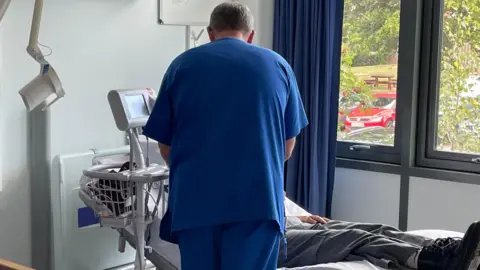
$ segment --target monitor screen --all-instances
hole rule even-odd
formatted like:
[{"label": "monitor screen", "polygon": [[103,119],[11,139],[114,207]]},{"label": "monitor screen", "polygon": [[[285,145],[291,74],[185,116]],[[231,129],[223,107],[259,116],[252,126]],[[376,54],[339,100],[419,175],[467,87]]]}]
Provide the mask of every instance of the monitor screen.
[{"label": "monitor screen", "polygon": [[133,119],[141,117],[148,117],[149,115],[149,111],[143,95],[126,95],[125,98],[127,108],[131,119]]}]

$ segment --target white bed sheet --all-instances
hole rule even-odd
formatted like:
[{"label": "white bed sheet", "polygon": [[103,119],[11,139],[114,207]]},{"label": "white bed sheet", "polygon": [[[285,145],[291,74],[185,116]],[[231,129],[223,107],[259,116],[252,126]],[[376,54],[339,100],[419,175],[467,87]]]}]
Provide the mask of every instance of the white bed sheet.
[{"label": "white bed sheet", "polygon": [[[357,262],[342,262],[336,263],[322,264],[313,266],[290,268],[287,269],[290,270],[385,270],[382,268],[380,268],[366,261],[361,261]],[[286,270],[287,268],[281,268],[277,270]]]},{"label": "white bed sheet", "polygon": [[[151,227],[151,239],[149,244],[152,248],[156,256],[160,256],[166,259],[173,265],[180,269],[180,254],[178,246],[165,241],[159,238],[159,234],[160,220],[156,220]],[[386,270],[376,266],[366,261],[359,261],[357,262],[342,262],[316,265],[314,266],[291,268],[287,270]],[[463,233],[441,230],[416,230],[409,233],[420,235],[434,239],[446,237],[463,237]],[[292,202],[287,199],[286,204],[286,211],[288,216],[308,215],[309,213]],[[131,228],[127,228],[128,231],[132,232]],[[284,270],[288,268],[282,268],[278,270]]]}]

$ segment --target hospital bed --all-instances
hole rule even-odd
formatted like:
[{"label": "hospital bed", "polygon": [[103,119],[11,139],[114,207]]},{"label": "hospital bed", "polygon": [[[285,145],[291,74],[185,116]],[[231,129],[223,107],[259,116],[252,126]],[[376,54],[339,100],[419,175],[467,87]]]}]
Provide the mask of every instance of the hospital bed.
[{"label": "hospital bed", "polygon": [[[157,220],[151,228],[152,238],[149,244],[152,248],[152,253],[145,253],[147,259],[157,266],[157,269],[174,270],[180,270],[180,255],[178,247],[159,238],[158,235],[160,220]],[[288,270],[386,270],[372,264],[367,261],[359,261],[357,262],[342,262],[316,265],[312,266],[292,268]],[[421,235],[432,238],[453,237],[462,237],[462,233],[438,230],[424,230],[422,231],[413,231],[410,233]],[[308,214],[308,212],[292,202],[287,201],[286,205],[287,211],[290,215],[298,216]],[[131,235],[132,231],[131,229],[127,229],[127,233]],[[282,268],[281,270],[286,270],[286,268]]]},{"label": "hospital bed", "polygon": [[[132,251],[122,246],[123,240],[135,249],[139,245],[146,246],[137,250],[137,259],[139,254],[143,255],[159,269],[164,270],[180,270],[180,253],[178,247],[159,238],[160,221],[165,211],[168,193],[166,189],[168,172],[164,170],[162,177],[156,180],[162,185],[152,185],[146,194],[142,192],[146,197],[157,198],[149,201],[142,208],[148,209],[147,213],[153,209],[158,209],[157,214],[146,227],[146,234],[139,234],[138,222],[138,217],[134,215],[128,219],[122,220],[122,222],[129,221],[122,226],[114,226],[111,219],[105,219],[105,213],[101,214],[99,218],[100,223],[114,228],[120,237],[119,250],[129,252],[127,256],[132,260]],[[113,154],[108,156],[108,151],[100,155],[94,155],[96,167],[112,164],[121,164],[127,160],[139,162],[139,160],[131,158],[142,156],[142,153],[133,153],[132,147],[139,144],[139,152],[153,153],[152,163],[162,163],[156,144],[140,140],[138,134],[130,130],[141,128],[147,120],[152,107],[152,102],[146,90],[137,90],[123,91],[119,90],[109,93],[109,100],[118,128],[123,131],[129,131],[131,148],[127,151],[123,150],[123,155],[118,155],[121,151],[109,151]],[[365,261],[358,262],[342,262],[295,268],[297,270],[351,269],[360,270],[376,270],[381,269]],[[445,237],[462,237],[460,233],[430,230],[411,232],[432,238]],[[90,191],[81,180],[82,187],[78,188],[78,181],[76,188],[83,202],[91,208],[95,208],[91,200],[96,196],[92,192],[90,198],[83,193]],[[289,215],[305,215],[309,213],[292,203],[287,203],[286,210]],[[84,176],[92,178],[92,172],[96,170],[91,168],[83,171]],[[148,184],[148,180],[143,182],[136,182],[137,190],[144,190],[145,186],[141,187],[139,185]],[[113,174],[107,175],[95,176],[99,179],[103,177],[109,177]],[[138,264],[135,269],[145,269],[145,267]],[[132,170],[127,175],[139,174]],[[135,202],[132,196],[132,208]],[[135,205],[143,200],[136,200]],[[162,165],[153,165],[158,167],[162,169]],[[143,97],[138,99],[135,95]],[[98,256],[96,260],[102,260]],[[150,168],[147,163],[146,169]],[[112,95],[116,97],[111,99]],[[111,254],[107,252],[103,254]],[[143,241],[144,236],[146,241]]]}]

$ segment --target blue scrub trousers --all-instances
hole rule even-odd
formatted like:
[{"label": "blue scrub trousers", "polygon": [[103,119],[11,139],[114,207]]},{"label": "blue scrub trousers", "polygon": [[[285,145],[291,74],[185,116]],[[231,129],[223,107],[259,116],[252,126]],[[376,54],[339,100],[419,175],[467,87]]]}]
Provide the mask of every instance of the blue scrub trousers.
[{"label": "blue scrub trousers", "polygon": [[178,236],[179,245],[181,256],[181,270],[276,270],[281,236],[280,229],[278,223],[273,221],[257,221],[236,223],[207,227],[203,227],[179,231]]}]

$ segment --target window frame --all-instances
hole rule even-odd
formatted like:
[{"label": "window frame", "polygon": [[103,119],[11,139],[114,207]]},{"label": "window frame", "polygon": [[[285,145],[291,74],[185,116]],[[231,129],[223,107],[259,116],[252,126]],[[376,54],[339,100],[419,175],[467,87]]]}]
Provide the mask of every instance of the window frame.
[{"label": "window frame", "polygon": [[436,150],[437,121],[439,92],[441,69],[443,25],[444,0],[423,0],[424,4],[423,25],[421,71],[419,92],[418,123],[418,135],[416,157],[416,162],[418,166],[456,171],[480,173],[480,164],[474,162],[472,159],[480,157],[480,155],[450,152]]},{"label": "window frame", "polygon": [[[405,139],[410,136],[405,133],[412,129],[405,130],[404,127],[410,125],[411,112],[413,111],[412,102],[412,95],[416,93],[417,77],[418,72],[416,70],[419,61],[418,57],[417,46],[412,46],[412,42],[418,42],[419,27],[418,20],[422,19],[420,15],[412,19],[412,15],[422,10],[418,4],[420,0],[400,0],[400,19],[398,47],[397,86],[395,130],[394,146],[379,145],[355,142],[341,141],[337,139],[337,158],[386,163],[393,164],[400,164],[402,157],[402,145],[406,144]],[[398,107],[403,108],[412,108],[408,113],[399,114]],[[354,150],[355,146],[369,146],[369,149]]]}]

